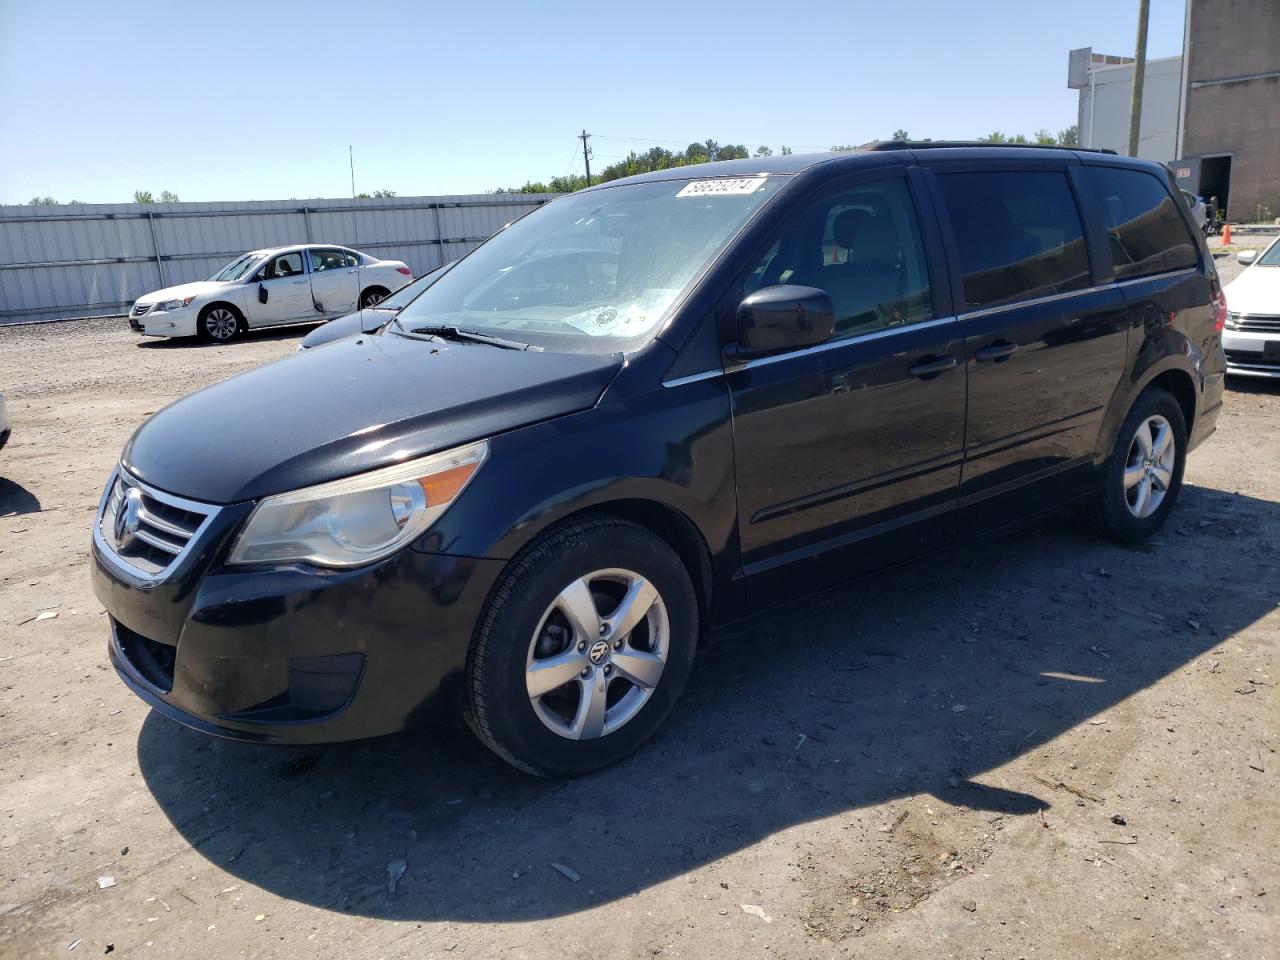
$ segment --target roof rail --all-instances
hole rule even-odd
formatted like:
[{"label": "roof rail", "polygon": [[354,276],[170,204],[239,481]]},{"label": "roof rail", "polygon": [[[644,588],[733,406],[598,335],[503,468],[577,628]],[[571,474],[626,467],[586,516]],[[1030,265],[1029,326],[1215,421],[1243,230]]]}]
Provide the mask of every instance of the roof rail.
[{"label": "roof rail", "polygon": [[876,151],[968,147],[1010,147],[1032,149],[1059,149],[1115,155],[1117,151],[1107,148],[1086,148],[1075,146],[1065,146],[1053,144],[1011,143],[996,143],[984,141],[950,141],[938,140],[916,141],[891,140],[889,141],[874,141],[861,145],[858,149],[864,151]]}]

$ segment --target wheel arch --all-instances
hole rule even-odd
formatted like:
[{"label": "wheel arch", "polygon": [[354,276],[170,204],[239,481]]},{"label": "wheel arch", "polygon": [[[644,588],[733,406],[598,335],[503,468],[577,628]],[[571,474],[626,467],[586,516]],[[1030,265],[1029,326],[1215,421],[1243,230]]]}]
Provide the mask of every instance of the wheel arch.
[{"label": "wheel arch", "polygon": [[1129,389],[1122,394],[1123,402],[1114,403],[1106,418],[1095,455],[1095,462],[1100,464],[1110,456],[1120,428],[1137,398],[1150,387],[1155,386],[1167,390],[1177,401],[1184,417],[1187,434],[1191,438],[1198,411],[1200,394],[1195,375],[1185,366],[1179,362],[1180,356],[1169,356],[1162,362],[1150,366],[1130,382]]},{"label": "wheel arch", "polygon": [[380,291],[384,297],[389,296],[392,291],[384,284],[375,282],[367,285],[362,288],[359,295],[358,304],[363,302],[367,294],[376,291]]},{"label": "wheel arch", "polygon": [[711,623],[714,586],[710,549],[698,527],[688,516],[673,506],[654,500],[627,498],[602,501],[586,506],[560,517],[542,529],[525,544],[521,552],[565,525],[593,517],[609,517],[632,523],[659,537],[676,552],[690,577],[698,604],[700,630],[705,635]]},{"label": "wheel arch", "polygon": [[217,307],[225,307],[231,310],[236,317],[242,329],[247,328],[247,319],[245,314],[241,307],[229,299],[215,299],[201,307],[198,316],[198,320],[202,322],[207,314]]}]

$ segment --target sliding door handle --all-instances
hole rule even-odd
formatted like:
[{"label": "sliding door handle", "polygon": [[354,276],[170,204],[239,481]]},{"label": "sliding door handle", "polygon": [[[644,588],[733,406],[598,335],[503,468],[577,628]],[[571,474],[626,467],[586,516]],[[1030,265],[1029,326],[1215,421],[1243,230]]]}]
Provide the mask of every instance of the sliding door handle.
[{"label": "sliding door handle", "polygon": [[999,340],[986,347],[977,350],[974,355],[975,359],[982,362],[988,361],[1001,362],[1008,359],[1018,348],[1018,344],[1005,340]]},{"label": "sliding door handle", "polygon": [[948,355],[943,357],[926,356],[907,370],[908,374],[913,377],[925,380],[932,379],[942,373],[958,366],[958,360],[953,356]]}]

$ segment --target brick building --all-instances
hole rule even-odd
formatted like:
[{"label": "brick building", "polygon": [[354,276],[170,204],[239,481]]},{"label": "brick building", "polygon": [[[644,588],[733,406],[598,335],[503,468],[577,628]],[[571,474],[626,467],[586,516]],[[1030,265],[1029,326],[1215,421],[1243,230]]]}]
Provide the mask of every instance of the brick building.
[{"label": "brick building", "polygon": [[1216,195],[1232,220],[1253,220],[1270,213],[1270,218],[1280,217],[1280,0],[1188,0],[1183,51],[1184,94],[1177,161],[1173,166],[1181,186],[1205,197]]},{"label": "brick building", "polygon": [[[1147,62],[1138,155],[1168,164],[1181,187],[1204,197],[1215,196],[1232,221],[1280,218],[1280,0],[1187,0],[1182,55]],[[1086,48],[1070,51],[1068,86],[1080,90],[1079,120],[1080,144],[1127,152],[1128,114],[1134,66],[1132,58],[1100,55]]]}]

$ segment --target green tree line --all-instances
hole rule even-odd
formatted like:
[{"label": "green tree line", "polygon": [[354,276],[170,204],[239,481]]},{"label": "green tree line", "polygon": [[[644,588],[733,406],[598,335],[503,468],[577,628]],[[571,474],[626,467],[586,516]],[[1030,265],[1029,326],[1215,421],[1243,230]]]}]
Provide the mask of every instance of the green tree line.
[{"label": "green tree line", "polygon": [[[761,145],[752,154],[741,144],[722,145],[712,138],[699,143],[691,143],[682,151],[673,151],[660,147],[654,147],[642,153],[633,151],[625,158],[605,167],[598,173],[592,172],[592,185],[644,173],[689,165],[723,160],[773,156],[774,151],[770,146]],[[1078,129],[1073,125],[1055,135],[1042,128],[1028,138],[1025,134],[1007,135],[998,131],[977,138],[977,142],[1000,144],[1048,144],[1072,147],[1078,145]],[[574,173],[537,181],[528,181],[521,187],[499,188],[495,193],[566,193],[583,189],[588,185],[585,174]],[[912,138],[905,129],[899,128],[888,138],[894,141],[908,141]],[[832,152],[850,152],[859,148],[855,145],[840,144],[829,147]],[[790,155],[794,151],[784,144],[779,150],[780,155]]]}]

